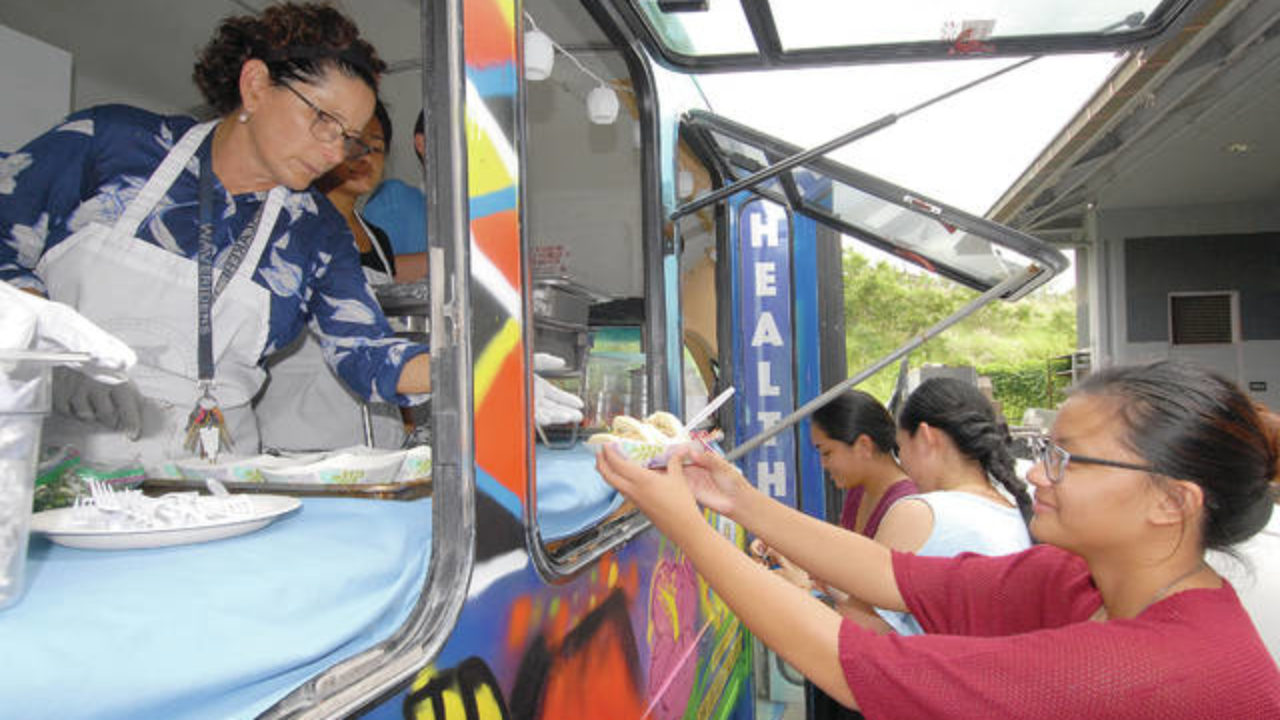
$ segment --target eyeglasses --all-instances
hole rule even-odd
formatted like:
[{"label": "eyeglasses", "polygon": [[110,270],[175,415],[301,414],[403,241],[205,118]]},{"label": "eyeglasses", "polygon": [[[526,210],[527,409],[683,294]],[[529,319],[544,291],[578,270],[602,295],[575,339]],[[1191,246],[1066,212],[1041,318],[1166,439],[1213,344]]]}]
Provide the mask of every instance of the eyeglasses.
[{"label": "eyeglasses", "polygon": [[1062,482],[1067,465],[1071,462],[1158,473],[1154,467],[1075,454],[1070,453],[1045,437],[1035,437],[1030,439],[1031,447],[1039,462],[1043,465],[1047,477],[1051,484],[1058,484]]},{"label": "eyeglasses", "polygon": [[344,156],[348,161],[360,158],[375,152],[385,152],[385,148],[375,148],[366,143],[356,134],[349,131],[338,118],[318,106],[290,84],[286,82],[278,83],[291,92],[316,114],[310,128],[313,138],[325,143],[331,143],[341,138],[343,142]]}]

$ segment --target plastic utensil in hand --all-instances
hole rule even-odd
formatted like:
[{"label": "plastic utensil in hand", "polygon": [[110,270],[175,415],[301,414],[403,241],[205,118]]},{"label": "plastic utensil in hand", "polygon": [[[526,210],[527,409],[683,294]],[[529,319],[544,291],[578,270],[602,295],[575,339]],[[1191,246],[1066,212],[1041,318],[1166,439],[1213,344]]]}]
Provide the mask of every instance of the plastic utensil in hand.
[{"label": "plastic utensil in hand", "polygon": [[735,393],[735,388],[730,386],[713,399],[692,418],[685,424],[684,429],[686,433],[690,433],[696,426],[708,418]]}]

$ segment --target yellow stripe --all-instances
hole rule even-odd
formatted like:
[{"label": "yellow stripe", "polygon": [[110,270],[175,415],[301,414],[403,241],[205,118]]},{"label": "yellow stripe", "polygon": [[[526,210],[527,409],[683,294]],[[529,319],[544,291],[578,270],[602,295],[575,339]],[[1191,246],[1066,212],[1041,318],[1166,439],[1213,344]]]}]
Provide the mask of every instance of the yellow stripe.
[{"label": "yellow stripe", "polygon": [[502,720],[503,716],[501,702],[490,685],[485,684],[475,689],[474,698],[478,717],[482,720]]},{"label": "yellow stripe", "polygon": [[501,0],[495,0],[502,14],[507,25],[511,27],[515,27],[515,3],[509,0],[505,1]]},{"label": "yellow stripe", "polygon": [[474,407],[478,409],[492,386],[503,362],[518,345],[521,337],[521,326],[514,318],[508,318],[505,324],[487,345],[476,361],[474,374],[475,378]]},{"label": "yellow stripe", "polygon": [[514,180],[508,167],[502,162],[499,150],[496,146],[497,142],[506,142],[505,138],[495,138],[491,130],[470,117],[467,122],[467,132],[469,140],[469,177],[468,190],[471,197],[486,195],[506,188],[512,185]]},{"label": "yellow stripe", "polygon": [[461,720],[467,717],[466,711],[466,707],[462,698],[460,689],[455,685],[443,692],[441,698],[443,702],[444,716],[445,720]]}]

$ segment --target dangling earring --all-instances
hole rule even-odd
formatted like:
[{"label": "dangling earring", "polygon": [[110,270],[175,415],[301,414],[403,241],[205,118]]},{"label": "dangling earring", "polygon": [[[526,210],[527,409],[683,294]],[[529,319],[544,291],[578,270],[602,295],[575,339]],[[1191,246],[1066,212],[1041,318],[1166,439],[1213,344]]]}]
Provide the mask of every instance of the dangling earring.
[{"label": "dangling earring", "polygon": [[242,124],[247,124],[250,118],[250,113],[247,111],[243,111],[239,113],[237,118],[238,122]]}]

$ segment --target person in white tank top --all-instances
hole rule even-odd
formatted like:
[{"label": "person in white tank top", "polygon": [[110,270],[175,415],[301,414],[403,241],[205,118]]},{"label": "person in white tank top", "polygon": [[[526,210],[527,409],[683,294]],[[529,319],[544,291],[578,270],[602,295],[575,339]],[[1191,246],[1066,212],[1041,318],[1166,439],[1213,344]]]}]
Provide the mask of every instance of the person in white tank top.
[{"label": "person in white tank top", "polygon": [[[876,540],[895,549],[923,555],[947,557],[969,552],[987,555],[1003,555],[1027,549],[1033,544],[1027,528],[1032,503],[1025,485],[1015,474],[1008,430],[984,395],[974,385],[950,378],[933,378],[922,383],[908,398],[898,418],[899,458],[905,470],[925,493],[901,499],[887,511]],[[920,627],[911,614],[879,610],[853,616],[866,627],[903,634],[920,634]]]}]

